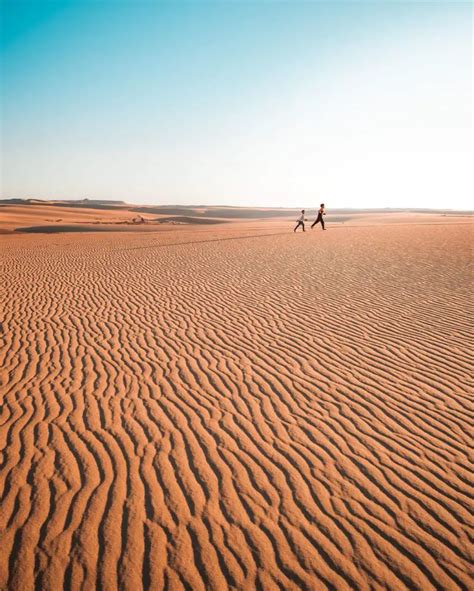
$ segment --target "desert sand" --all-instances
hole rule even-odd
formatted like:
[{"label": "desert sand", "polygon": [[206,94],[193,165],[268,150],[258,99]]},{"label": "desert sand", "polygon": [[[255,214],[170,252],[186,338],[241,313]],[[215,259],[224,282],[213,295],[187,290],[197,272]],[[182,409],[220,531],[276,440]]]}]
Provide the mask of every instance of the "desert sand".
[{"label": "desert sand", "polygon": [[24,234],[13,228],[70,216],[42,212],[40,222],[30,209],[31,220],[11,211],[7,234],[0,236],[1,283],[0,382],[3,403],[0,418],[0,589],[169,590],[469,589],[472,531],[472,458],[469,454],[473,422],[470,376],[472,344],[471,258],[472,224],[466,218],[427,217],[363,218],[320,229],[295,235],[286,220],[240,221],[212,226],[163,226],[152,232]]}]

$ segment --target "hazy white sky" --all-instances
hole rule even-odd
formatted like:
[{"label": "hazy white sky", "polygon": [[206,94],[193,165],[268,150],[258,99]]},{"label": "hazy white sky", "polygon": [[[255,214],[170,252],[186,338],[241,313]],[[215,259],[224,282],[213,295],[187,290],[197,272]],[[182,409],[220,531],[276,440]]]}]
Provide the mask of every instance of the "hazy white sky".
[{"label": "hazy white sky", "polygon": [[472,70],[472,6],[470,2],[191,2],[96,2],[89,0],[46,2],[13,2],[3,1],[2,62],[2,197],[73,198],[108,198],[140,203],[178,203],[308,207],[323,200],[331,207],[473,207]]}]

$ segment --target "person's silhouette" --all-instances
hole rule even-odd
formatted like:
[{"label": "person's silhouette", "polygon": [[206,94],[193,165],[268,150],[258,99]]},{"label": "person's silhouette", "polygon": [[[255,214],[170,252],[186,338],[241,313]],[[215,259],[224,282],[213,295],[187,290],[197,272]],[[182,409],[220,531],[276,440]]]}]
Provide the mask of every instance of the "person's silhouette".
[{"label": "person's silhouette", "polygon": [[302,227],[303,232],[305,232],[305,228],[304,224],[305,218],[305,210],[301,210],[301,215],[298,217],[296,226],[294,229],[294,233],[301,225]]},{"label": "person's silhouette", "polygon": [[311,225],[311,229],[317,224],[320,222],[322,227],[322,230],[325,230],[325,226],[323,217],[325,214],[325,206],[323,202],[320,206],[317,217],[313,224]]}]

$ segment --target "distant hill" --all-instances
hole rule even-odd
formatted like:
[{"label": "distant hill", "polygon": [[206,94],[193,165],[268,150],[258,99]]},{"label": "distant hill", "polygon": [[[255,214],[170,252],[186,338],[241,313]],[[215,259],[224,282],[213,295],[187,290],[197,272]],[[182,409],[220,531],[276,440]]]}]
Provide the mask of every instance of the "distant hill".
[{"label": "distant hill", "polygon": [[162,215],[223,218],[232,219],[247,219],[294,216],[296,209],[277,209],[237,207],[207,206],[202,207],[186,206],[145,206],[141,207],[131,207],[131,211],[135,212]]},{"label": "distant hill", "polygon": [[129,209],[130,207],[124,201],[114,200],[95,200],[91,199],[73,200],[52,200],[30,199],[21,199],[13,198],[0,200],[0,206],[11,205],[48,205],[58,207],[71,207],[80,208],[103,209]]},{"label": "distant hill", "polygon": [[[293,216],[302,208],[269,208],[226,206],[187,205],[141,205],[129,204],[123,201],[117,200],[86,199],[76,200],[52,200],[30,199],[13,199],[0,200],[0,207],[10,205],[48,205],[56,207],[79,208],[84,208],[102,210],[127,210],[132,212],[150,214],[173,216],[184,216],[196,218],[249,219],[256,219]],[[434,213],[448,215],[473,215],[473,210],[462,210],[419,208],[329,208],[328,214],[352,214],[415,213]],[[317,204],[312,207],[306,207],[308,212],[317,209]]]}]

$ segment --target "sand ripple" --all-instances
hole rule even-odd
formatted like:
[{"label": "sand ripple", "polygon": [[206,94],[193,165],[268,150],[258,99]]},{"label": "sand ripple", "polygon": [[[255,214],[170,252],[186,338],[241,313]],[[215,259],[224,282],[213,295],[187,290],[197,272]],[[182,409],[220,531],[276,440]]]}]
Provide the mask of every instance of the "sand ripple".
[{"label": "sand ripple", "polygon": [[247,589],[468,589],[472,514],[472,459],[468,454],[473,418],[469,378],[472,331],[468,278],[470,227],[451,226],[346,228],[297,236],[291,233],[221,240],[223,234],[106,235],[15,236],[1,237],[2,347],[0,359],[3,402],[1,415],[0,584],[1,589]]}]

